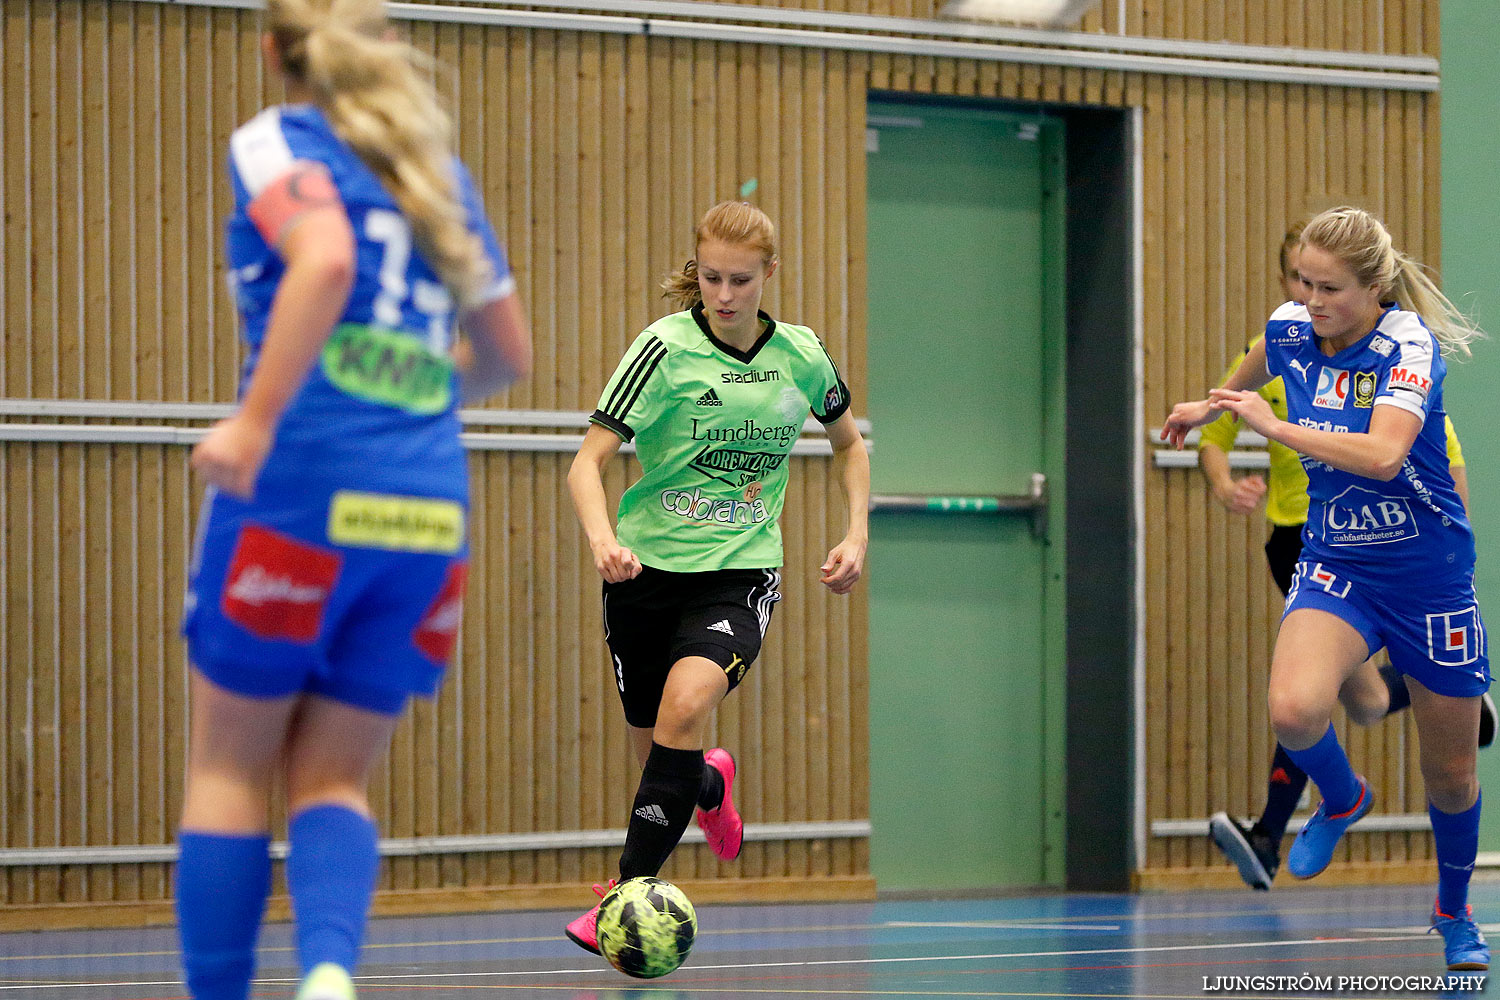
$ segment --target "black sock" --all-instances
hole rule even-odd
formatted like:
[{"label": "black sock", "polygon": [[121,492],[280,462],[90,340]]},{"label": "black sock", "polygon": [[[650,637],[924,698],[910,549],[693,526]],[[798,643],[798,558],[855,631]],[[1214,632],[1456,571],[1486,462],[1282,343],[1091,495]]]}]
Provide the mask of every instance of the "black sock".
[{"label": "black sock", "polygon": [[669,748],[653,742],[642,775],[632,809],[625,846],[620,859],[621,880],[637,877],[657,875],[683,834],[692,815],[706,767],[701,750],[684,750]]},{"label": "black sock", "polygon": [[1409,707],[1410,703],[1410,694],[1402,675],[1390,664],[1379,666],[1378,671],[1389,692],[1389,705],[1385,714],[1389,715]]},{"label": "black sock", "polygon": [[697,806],[702,809],[709,810],[716,809],[722,804],[725,792],[725,785],[722,773],[716,768],[705,763],[702,770],[702,778],[697,797]]},{"label": "black sock", "polygon": [[1307,774],[1289,757],[1285,749],[1278,742],[1273,761],[1265,809],[1256,825],[1269,836],[1279,852],[1279,845],[1289,820],[1297,805],[1308,780]]}]

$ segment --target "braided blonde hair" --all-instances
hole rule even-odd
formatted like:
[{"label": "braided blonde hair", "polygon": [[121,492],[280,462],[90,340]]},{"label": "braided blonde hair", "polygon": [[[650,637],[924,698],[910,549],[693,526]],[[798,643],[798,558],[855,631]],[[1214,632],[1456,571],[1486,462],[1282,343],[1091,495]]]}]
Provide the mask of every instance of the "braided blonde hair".
[{"label": "braided blonde hair", "polygon": [[389,22],[383,0],[266,0],[267,23],[287,75],[307,88],[336,131],[387,188],[410,225],[417,248],[461,304],[470,301],[493,279],[479,238],[471,231],[458,192],[452,161],[452,127],[430,79],[431,61],[407,44],[387,37]]}]

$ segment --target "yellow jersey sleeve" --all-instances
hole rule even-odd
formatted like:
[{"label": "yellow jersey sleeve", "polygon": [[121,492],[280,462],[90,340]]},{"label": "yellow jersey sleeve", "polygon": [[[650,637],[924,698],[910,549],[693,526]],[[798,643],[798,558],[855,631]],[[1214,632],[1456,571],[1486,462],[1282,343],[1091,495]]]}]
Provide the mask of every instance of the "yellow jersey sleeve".
[{"label": "yellow jersey sleeve", "polygon": [[[1239,428],[1239,424],[1234,415],[1228,412],[1222,412],[1216,420],[1200,428],[1198,446],[1200,450],[1206,445],[1212,445],[1227,453],[1232,450]],[[1248,348],[1233,359],[1217,384],[1222,385],[1229,375],[1234,372],[1246,356]]]},{"label": "yellow jersey sleeve", "polygon": [[1446,449],[1450,468],[1461,468],[1465,466],[1465,461],[1459,441],[1451,417],[1445,415]]},{"label": "yellow jersey sleeve", "polygon": [[[1266,516],[1275,526],[1296,526],[1306,522],[1308,512],[1307,477],[1297,453],[1283,445],[1273,441],[1267,444],[1269,467],[1267,479]],[[1240,427],[1232,414],[1224,413],[1217,420],[1201,428],[1199,448],[1211,443],[1227,452],[1231,450]],[[1259,394],[1267,401],[1278,419],[1287,420],[1287,407],[1282,379],[1276,377],[1260,389]],[[1231,362],[1219,384],[1242,363],[1249,346]]]}]

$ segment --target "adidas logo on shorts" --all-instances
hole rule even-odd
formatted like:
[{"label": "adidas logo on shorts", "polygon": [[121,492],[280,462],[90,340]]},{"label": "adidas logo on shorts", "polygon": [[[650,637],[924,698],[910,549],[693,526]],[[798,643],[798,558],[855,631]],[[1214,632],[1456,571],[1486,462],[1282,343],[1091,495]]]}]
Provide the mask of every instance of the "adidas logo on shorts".
[{"label": "adidas logo on shorts", "polygon": [[711,388],[696,400],[696,405],[703,406],[723,406],[722,401],[713,388]]},{"label": "adidas logo on shorts", "polygon": [[735,635],[727,619],[725,619],[706,627],[710,630],[718,631],[731,636]]},{"label": "adidas logo on shorts", "polygon": [[656,804],[650,804],[635,810],[634,814],[654,823],[665,826],[669,825],[669,822],[660,806]]}]

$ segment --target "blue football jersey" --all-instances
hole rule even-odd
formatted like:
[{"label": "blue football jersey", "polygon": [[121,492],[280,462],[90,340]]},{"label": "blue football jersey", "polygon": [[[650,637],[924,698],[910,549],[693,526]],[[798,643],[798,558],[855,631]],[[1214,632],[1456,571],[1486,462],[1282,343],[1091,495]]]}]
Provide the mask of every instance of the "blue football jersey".
[{"label": "blue football jersey", "polygon": [[[285,262],[262,228],[267,212],[263,207],[295,165],[321,164],[347,211],[356,240],[356,272],[348,303],[311,374],[284,412],[263,476],[293,481],[307,478],[461,499],[467,496],[466,462],[458,436],[457,377],[450,357],[455,319],[454,299],[415,246],[411,227],[377,177],[334,131],[318,107],[289,105],[266,109],[232,134],[229,163],[235,206],[225,229],[230,279],[249,349],[240,392],[255,366]],[[515,288],[506,257],[487,219],[468,172],[455,157],[452,167],[472,231],[479,236],[492,266],[493,283],[481,300],[501,299]]]},{"label": "blue football jersey", "polygon": [[1304,455],[1301,462],[1308,473],[1310,507],[1304,535],[1303,559],[1335,562],[1353,579],[1377,586],[1426,587],[1472,576],[1475,557],[1473,535],[1448,467],[1442,391],[1446,365],[1435,338],[1416,313],[1388,307],[1370,333],[1332,357],[1323,355],[1308,310],[1291,301],[1278,308],[1265,327],[1268,373],[1283,378],[1290,422],[1333,433],[1367,433],[1375,406],[1394,405],[1419,417],[1424,423],[1399,473],[1389,483],[1342,471]]}]

